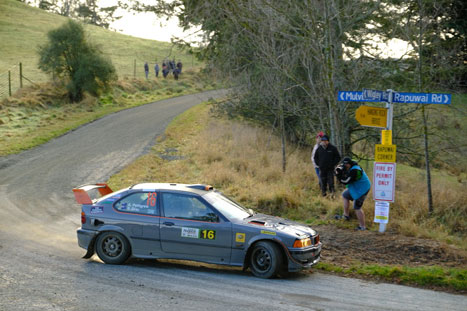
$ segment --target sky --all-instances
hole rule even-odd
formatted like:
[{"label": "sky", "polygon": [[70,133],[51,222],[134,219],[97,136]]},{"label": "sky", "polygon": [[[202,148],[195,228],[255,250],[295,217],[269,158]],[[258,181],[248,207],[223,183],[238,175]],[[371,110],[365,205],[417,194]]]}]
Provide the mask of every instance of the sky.
[{"label": "sky", "polygon": [[167,21],[165,19],[160,19],[153,13],[138,13],[137,15],[127,14],[117,21],[111,24],[111,27],[121,33],[142,38],[170,42],[170,39],[174,36],[183,38],[189,36],[189,33],[184,33],[182,28],[178,27],[178,21],[175,17]]}]

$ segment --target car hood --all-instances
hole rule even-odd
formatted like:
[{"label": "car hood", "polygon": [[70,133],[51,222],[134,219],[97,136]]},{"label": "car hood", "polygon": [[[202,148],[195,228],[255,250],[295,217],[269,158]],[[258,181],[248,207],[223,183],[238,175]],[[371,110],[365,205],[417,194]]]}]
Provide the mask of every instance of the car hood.
[{"label": "car hood", "polygon": [[247,223],[260,226],[268,230],[276,231],[286,233],[294,236],[301,237],[311,235],[316,235],[316,231],[309,227],[283,218],[262,214],[256,214],[252,216],[243,220]]}]

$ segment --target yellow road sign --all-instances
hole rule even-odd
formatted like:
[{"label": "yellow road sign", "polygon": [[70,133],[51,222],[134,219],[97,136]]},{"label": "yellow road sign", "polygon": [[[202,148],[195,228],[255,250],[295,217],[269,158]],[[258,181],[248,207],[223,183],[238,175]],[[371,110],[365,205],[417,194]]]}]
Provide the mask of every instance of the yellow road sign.
[{"label": "yellow road sign", "polygon": [[385,128],[387,125],[387,108],[382,108],[366,106],[360,106],[356,111],[355,117],[359,124],[363,126]]},{"label": "yellow road sign", "polygon": [[375,162],[396,162],[396,145],[390,145],[376,144],[375,147]]},{"label": "yellow road sign", "polygon": [[392,131],[390,130],[383,130],[381,131],[382,139],[382,144],[385,145],[391,145],[392,143]]}]

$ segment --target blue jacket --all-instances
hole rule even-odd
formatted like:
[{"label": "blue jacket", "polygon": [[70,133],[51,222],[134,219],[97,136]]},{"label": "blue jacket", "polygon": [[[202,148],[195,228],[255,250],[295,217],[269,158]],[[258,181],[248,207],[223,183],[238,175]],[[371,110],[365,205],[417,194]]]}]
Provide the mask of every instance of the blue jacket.
[{"label": "blue jacket", "polygon": [[371,187],[371,183],[368,177],[362,168],[358,165],[353,165],[350,169],[350,171],[355,170],[360,170],[361,172],[361,178],[355,181],[348,184],[347,187],[349,190],[350,194],[354,200],[358,199],[369,191]]}]

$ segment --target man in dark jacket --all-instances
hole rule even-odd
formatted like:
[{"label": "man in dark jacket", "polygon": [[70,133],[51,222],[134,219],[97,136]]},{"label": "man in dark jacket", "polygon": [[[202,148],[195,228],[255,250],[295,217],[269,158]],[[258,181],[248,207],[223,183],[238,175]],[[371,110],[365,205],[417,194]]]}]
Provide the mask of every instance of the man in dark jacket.
[{"label": "man in dark jacket", "polygon": [[329,143],[329,139],[327,135],[322,136],[320,145],[316,151],[314,157],[314,162],[318,165],[320,173],[322,195],[326,197],[327,190],[329,184],[329,191],[334,195],[334,168],[339,162],[341,158],[339,152],[335,146]]}]

